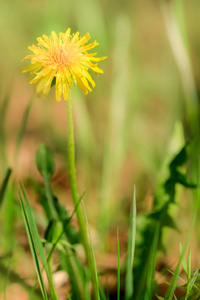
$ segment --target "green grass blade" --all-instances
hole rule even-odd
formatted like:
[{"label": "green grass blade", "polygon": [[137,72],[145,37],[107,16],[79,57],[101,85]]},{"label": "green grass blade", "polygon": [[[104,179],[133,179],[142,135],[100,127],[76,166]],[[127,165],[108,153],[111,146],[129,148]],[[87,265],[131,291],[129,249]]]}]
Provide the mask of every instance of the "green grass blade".
[{"label": "green grass blade", "polygon": [[80,197],[79,201],[76,205],[74,209],[74,210],[69,218],[65,221],[63,225],[63,229],[62,231],[55,242],[52,246],[52,247],[49,252],[47,259],[47,263],[49,261],[52,255],[54,250],[62,237],[65,232],[68,225],[71,221],[72,220],[74,215],[75,215],[77,208],[80,204],[81,201],[85,194],[85,191],[81,197]]},{"label": "green grass blade", "polygon": [[119,227],[117,227],[117,241],[118,257],[118,277],[117,292],[117,300],[120,300],[120,252],[119,237]]},{"label": "green grass blade", "polygon": [[9,168],[8,168],[5,175],[2,185],[0,189],[0,207],[2,204],[3,200],[6,189],[6,188],[8,184],[9,179],[12,172],[13,171]]},{"label": "green grass blade", "polygon": [[5,168],[7,164],[7,141],[6,137],[5,124],[7,114],[8,106],[9,108],[10,98],[11,100],[10,94],[12,89],[10,88],[8,92],[6,94],[3,102],[1,106],[0,104],[0,152],[2,159],[2,169],[4,173],[5,169]]},{"label": "green grass blade", "polygon": [[71,300],[71,298],[68,292],[67,293],[67,299]]},{"label": "green grass blade", "polygon": [[32,237],[31,242],[32,240],[34,244],[34,248],[37,249],[36,252],[37,255],[37,250],[43,266],[46,272],[46,273],[51,291],[53,299],[57,299],[57,297],[54,286],[52,278],[51,273],[48,266],[43,249],[43,248],[38,230],[34,219],[32,213],[31,208],[28,201],[24,188],[22,186],[24,200],[23,204],[24,204],[23,206],[26,211],[27,220],[29,225],[31,236]]},{"label": "green grass blade", "polygon": [[29,223],[30,225],[31,231],[33,235],[36,247],[37,247],[39,255],[41,259],[43,265],[47,274],[47,276],[49,276],[49,272],[48,267],[44,253],[43,248],[40,237],[35,221],[32,214],[30,205],[27,198],[24,188],[22,186],[24,200],[25,204],[24,206],[26,210],[28,218]]},{"label": "green grass blade", "polygon": [[190,281],[189,290],[189,294],[192,289],[194,285],[195,287],[195,283],[197,279],[198,277],[199,279],[199,270],[196,270],[193,275]]},{"label": "green grass blade", "polygon": [[160,223],[158,223],[156,227],[152,246],[151,251],[149,258],[149,263],[147,273],[147,287],[145,295],[145,300],[151,300],[153,296],[154,282],[154,277],[156,261],[156,256],[158,245],[160,229]]},{"label": "green grass blade", "polygon": [[35,97],[34,97],[30,99],[30,101],[27,106],[24,113],[21,123],[17,138],[16,143],[16,147],[15,149],[14,160],[16,164],[16,161],[20,147],[22,142],[26,127],[27,123],[30,110],[34,101]]},{"label": "green grass blade", "polygon": [[129,227],[128,240],[127,259],[126,273],[125,290],[125,299],[128,300],[133,298],[134,289],[133,284],[133,265],[135,248],[136,230],[136,189],[134,185],[133,197],[132,204],[132,210],[130,216]]},{"label": "green grass blade", "polygon": [[[160,3],[164,21],[168,37],[182,80],[183,88],[185,95],[185,99],[187,114],[188,121],[190,126],[191,133],[193,134],[196,130],[197,123],[198,119],[198,111],[199,107],[197,90],[190,59],[185,43],[187,37],[187,33],[185,31],[185,24],[183,27],[183,22],[184,20],[182,15],[181,25],[176,18],[180,19],[177,15],[179,10],[179,15],[183,13],[181,5],[180,5],[182,1],[171,1],[169,2],[161,0]],[[176,4],[176,8],[173,7],[173,2],[177,2]],[[174,8],[177,12],[175,14]],[[180,25],[182,26],[180,30]],[[182,35],[184,31],[184,36]]]},{"label": "green grass blade", "polygon": [[[48,299],[44,283],[38,257],[36,248],[32,232],[27,213],[27,209],[25,206],[21,193],[20,188],[19,190],[19,194],[21,203],[22,211],[24,219],[26,230],[28,238],[31,251],[35,266],[41,290],[43,297],[43,299],[48,300]],[[30,212],[29,213],[30,215]]]},{"label": "green grass blade", "polygon": [[99,287],[100,299],[103,300],[109,300],[109,295],[108,286],[106,289],[106,294],[101,283],[100,281],[99,283]]},{"label": "green grass blade", "polygon": [[[118,201],[115,201],[118,190],[121,174],[120,174],[124,159],[128,143],[126,121],[126,115],[128,108],[128,96],[129,88],[128,83],[129,55],[131,36],[131,24],[128,16],[120,13],[116,20],[115,43],[114,47],[113,60],[114,81],[111,87],[111,95],[108,103],[109,107],[108,118],[106,128],[104,144],[102,176],[101,186],[99,214],[99,228],[101,236],[101,246],[103,249],[104,238],[107,233],[110,224],[120,208],[118,206]],[[123,34],[123,44],[121,41],[121,37]],[[121,72],[118,72],[120,68]]]},{"label": "green grass blade", "polygon": [[82,200],[82,204],[85,217],[86,223],[87,226],[90,239],[90,246],[92,254],[93,261],[93,265],[95,277],[95,281],[96,285],[94,288],[96,288],[98,300],[100,300],[99,289],[98,274],[97,269],[95,256],[94,252],[94,248],[93,246],[91,234],[90,232],[88,220],[85,208],[83,201]]}]

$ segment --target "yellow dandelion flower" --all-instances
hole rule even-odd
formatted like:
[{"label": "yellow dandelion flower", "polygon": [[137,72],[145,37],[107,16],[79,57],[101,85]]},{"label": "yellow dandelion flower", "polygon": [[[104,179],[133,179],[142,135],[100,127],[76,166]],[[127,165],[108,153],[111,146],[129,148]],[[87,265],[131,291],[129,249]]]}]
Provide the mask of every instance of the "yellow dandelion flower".
[{"label": "yellow dandelion flower", "polygon": [[95,88],[95,83],[88,71],[89,67],[97,76],[97,73],[104,73],[99,67],[97,62],[105,59],[107,57],[95,57],[97,53],[88,53],[87,51],[98,45],[97,41],[87,44],[90,38],[89,32],[82,37],[79,35],[79,31],[71,35],[71,30],[69,27],[65,33],[60,32],[58,37],[54,30],[51,32],[51,36],[42,35],[42,37],[37,38],[38,44],[27,47],[35,54],[28,55],[23,59],[31,59],[31,63],[21,71],[23,73],[30,72],[29,82],[35,84],[35,90],[38,97],[43,96],[45,99],[48,94],[52,85],[55,81],[55,86],[56,100],[60,101],[63,95],[64,99],[67,100],[69,95],[69,90],[73,85],[73,81],[77,84],[81,90],[85,95],[92,91],[91,86]]}]

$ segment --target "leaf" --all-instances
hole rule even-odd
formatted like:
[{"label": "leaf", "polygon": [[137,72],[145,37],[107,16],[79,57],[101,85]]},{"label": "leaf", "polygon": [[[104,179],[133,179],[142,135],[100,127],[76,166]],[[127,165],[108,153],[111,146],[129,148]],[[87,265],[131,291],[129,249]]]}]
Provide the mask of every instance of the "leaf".
[{"label": "leaf", "polygon": [[63,230],[63,226],[62,222],[58,221],[51,220],[49,223],[47,228],[45,234],[44,238],[50,243],[55,243],[62,232]]},{"label": "leaf", "polygon": [[180,151],[174,158],[171,162],[169,166],[170,170],[177,169],[177,167],[181,166],[187,161],[188,157],[188,155],[189,143],[186,143],[185,145]]},{"label": "leaf", "polygon": [[55,168],[54,164],[53,155],[51,149],[44,144],[42,143],[37,151],[36,156],[36,163],[38,170],[44,178],[45,174],[47,175],[50,176],[54,173]]},{"label": "leaf", "polygon": [[[143,225],[137,224],[137,233],[136,248],[137,250],[134,261],[134,296],[136,300],[140,300],[144,299],[145,284],[147,276],[147,268],[149,253],[156,228],[156,222],[160,222],[160,226],[159,239],[157,245],[157,250],[161,248],[163,244],[162,239],[163,228],[166,227],[172,228],[178,230],[177,226],[170,212],[171,205],[175,203],[176,189],[176,185],[180,184],[185,187],[190,188],[195,188],[196,184],[189,182],[186,175],[185,173],[184,175],[182,166],[188,161],[190,148],[188,142],[174,157],[168,165],[169,170],[169,174],[167,179],[163,183],[158,185],[158,191],[155,196],[153,206],[152,212],[146,216],[144,216]],[[174,281],[175,282],[178,275],[176,274]],[[173,282],[173,287],[171,290],[175,287]]]},{"label": "leaf", "polygon": [[164,227],[168,227],[176,230],[179,231],[177,226],[173,219],[168,212],[168,204],[166,204],[162,209],[156,212],[149,215],[148,218],[153,219],[160,222],[163,228]]}]

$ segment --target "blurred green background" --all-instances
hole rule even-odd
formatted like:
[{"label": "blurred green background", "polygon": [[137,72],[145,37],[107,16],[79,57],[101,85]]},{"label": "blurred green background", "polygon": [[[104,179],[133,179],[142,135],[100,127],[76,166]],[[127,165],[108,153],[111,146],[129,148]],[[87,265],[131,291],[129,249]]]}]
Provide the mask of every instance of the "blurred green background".
[{"label": "blurred green background", "polygon": [[[31,109],[24,140],[19,153],[17,165],[13,160],[14,147],[22,116],[34,92],[33,87],[28,83],[26,74],[21,74],[21,69],[28,63],[20,61],[30,53],[27,47],[35,43],[37,38],[43,34],[50,35],[51,31],[65,32],[69,26],[73,32],[79,31],[81,36],[88,32],[91,36],[91,41],[98,40],[97,56],[107,56],[109,57],[98,65],[104,70],[104,75],[95,78],[96,88],[85,97],[77,87],[72,89],[72,95],[75,124],[77,175],[80,194],[86,189],[85,205],[91,226],[103,233],[109,229],[111,233],[118,223],[126,233],[128,226],[128,219],[134,183],[137,189],[137,202],[138,212],[150,212],[155,186],[159,180],[158,175],[177,121],[183,121],[187,131],[187,102],[184,83],[169,41],[163,16],[167,11],[167,5],[172,4],[174,16],[180,29],[180,36],[185,44],[192,67],[197,95],[200,87],[200,35],[199,16],[200,4],[199,0],[189,1],[161,1],[149,0],[143,1],[85,0],[81,1],[45,0],[24,1],[20,0],[1,0],[0,19],[1,34],[0,63],[1,67],[0,82],[1,101],[7,94],[11,95],[6,122],[8,165],[12,167],[17,181],[25,181],[35,176],[40,180],[34,164],[35,153],[40,143],[44,142],[53,149],[56,162],[56,173],[54,177],[54,187],[65,205],[71,208],[70,201],[66,202],[64,189],[69,190],[67,174],[66,143],[67,138],[65,101],[56,104],[53,88],[46,100],[36,98]],[[105,241],[106,247],[110,249],[113,245]],[[0,168],[1,179],[3,174]]]}]

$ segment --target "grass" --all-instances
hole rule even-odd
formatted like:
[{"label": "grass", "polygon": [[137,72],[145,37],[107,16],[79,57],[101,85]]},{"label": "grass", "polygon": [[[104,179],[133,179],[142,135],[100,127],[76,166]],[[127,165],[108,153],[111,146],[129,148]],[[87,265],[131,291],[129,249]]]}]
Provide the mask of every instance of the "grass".
[{"label": "grass", "polygon": [[[43,3],[4,2],[0,13],[1,21],[4,29],[0,34],[5,55],[1,55],[0,149],[0,299],[23,299],[23,292],[26,299],[81,299],[170,300],[175,299],[182,300],[199,299],[200,294],[198,253],[199,249],[199,98],[198,92],[199,80],[199,53],[198,40],[200,32],[194,21],[200,8],[199,3],[176,0],[140,3],[127,1],[111,2],[86,0],[82,3],[50,0]],[[66,118],[65,102],[56,103],[52,91],[45,102],[32,96],[32,88],[19,73],[23,66],[21,60],[27,53],[27,46],[32,44],[36,37],[54,30],[63,31],[72,26],[73,31],[79,30],[82,36],[88,31],[99,43],[98,56],[108,55],[108,60],[101,63],[105,74],[95,79],[96,86],[92,93],[84,97],[76,86],[72,90],[74,137],[76,155],[66,150],[70,140]],[[74,203],[70,191],[70,181],[75,187]],[[75,163],[76,167],[68,159],[71,154]]]}]

